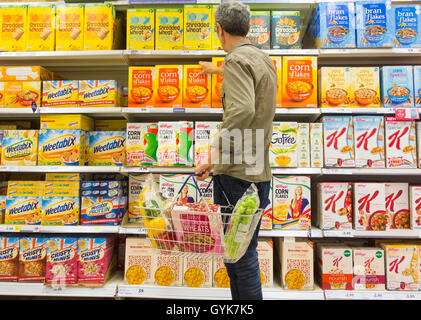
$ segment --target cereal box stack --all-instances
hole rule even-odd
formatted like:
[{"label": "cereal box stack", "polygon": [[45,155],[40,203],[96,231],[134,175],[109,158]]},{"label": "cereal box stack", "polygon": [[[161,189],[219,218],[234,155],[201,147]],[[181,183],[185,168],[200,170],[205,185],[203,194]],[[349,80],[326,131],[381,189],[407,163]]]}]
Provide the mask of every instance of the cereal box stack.
[{"label": "cereal box stack", "polygon": [[380,248],[354,247],[353,250],[354,285],[354,290],[385,290],[385,265],[384,250]]},{"label": "cereal box stack", "polygon": [[413,107],[414,105],[413,74],[413,66],[385,66],[380,69],[381,76],[382,102],[384,107]]},{"label": "cereal box stack", "polygon": [[416,136],[415,129],[415,121],[401,121],[397,120],[393,117],[385,117],[385,133],[386,155],[386,168],[416,168],[417,166]]}]

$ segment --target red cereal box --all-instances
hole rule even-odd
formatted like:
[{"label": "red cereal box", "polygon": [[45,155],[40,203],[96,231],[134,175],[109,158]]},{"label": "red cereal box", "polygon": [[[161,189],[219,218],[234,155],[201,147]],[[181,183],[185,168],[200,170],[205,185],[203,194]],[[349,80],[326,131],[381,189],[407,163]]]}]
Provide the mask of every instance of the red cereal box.
[{"label": "red cereal box", "polygon": [[72,285],[77,284],[77,247],[78,239],[74,237],[56,237],[52,238],[49,238],[47,244],[47,252],[46,275],[45,284],[50,285]]}]

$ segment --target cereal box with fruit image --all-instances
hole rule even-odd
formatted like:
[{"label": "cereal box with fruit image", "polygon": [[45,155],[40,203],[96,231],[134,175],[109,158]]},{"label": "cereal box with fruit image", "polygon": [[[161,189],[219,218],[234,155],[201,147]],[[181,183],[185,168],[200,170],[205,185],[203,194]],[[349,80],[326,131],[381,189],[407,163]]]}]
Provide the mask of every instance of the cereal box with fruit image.
[{"label": "cereal box with fruit image", "polygon": [[349,95],[351,100],[350,107],[381,107],[380,94],[380,72],[378,67],[350,67],[350,90]]},{"label": "cereal box with fruit image", "polygon": [[157,165],[158,132],[158,123],[127,123],[126,140],[126,149],[127,165],[130,166]]},{"label": "cereal box with fruit image", "polygon": [[212,43],[211,30],[213,26],[211,26],[212,19],[211,14],[212,14],[212,10],[210,5],[184,5],[184,48],[187,50],[212,50]]},{"label": "cereal box with fruit image", "polygon": [[[212,100],[211,105],[212,103],[212,108],[222,108],[221,92],[222,88],[223,76],[218,75],[216,74],[212,74],[212,91],[211,89]],[[212,62],[215,66],[220,67],[223,65],[224,59],[223,57],[212,57]]]},{"label": "cereal box with fruit image", "polygon": [[79,102],[78,93],[78,80],[59,80],[57,81],[43,81],[42,102],[42,107],[78,107]]},{"label": "cereal box with fruit image", "polygon": [[19,272],[19,241],[20,241],[19,237],[13,237],[5,235],[5,236],[0,237],[0,281],[17,281]]},{"label": "cereal box with fruit image", "polygon": [[250,22],[250,29],[247,35],[247,39],[255,46],[260,49],[270,49],[270,44],[271,34],[270,36],[271,28],[270,24],[271,18],[270,11],[251,11]]},{"label": "cereal box with fruit image", "polygon": [[4,165],[37,165],[38,143],[38,130],[4,130],[4,134],[2,144],[2,150],[1,163]]},{"label": "cereal box with fruit image", "polygon": [[192,122],[183,122],[159,122],[157,158],[159,166],[176,166],[180,165],[185,166],[193,166],[193,124]]},{"label": "cereal box with fruit image", "polygon": [[347,246],[330,244],[322,244],[317,246],[317,257],[321,289],[325,290],[353,290],[353,249]]},{"label": "cereal box with fruit image", "polygon": [[183,9],[179,8],[156,8],[155,25],[155,50],[183,50],[184,28]]},{"label": "cereal box with fruit image", "polygon": [[55,19],[56,9],[54,4],[31,4],[28,5],[27,18],[27,40],[26,51],[54,51],[55,47]]},{"label": "cereal box with fruit image", "polygon": [[155,91],[155,100],[154,107],[175,108],[181,108],[183,105],[183,67],[175,65],[159,65],[155,67],[156,72],[154,93]]},{"label": "cereal box with fruit image", "polygon": [[387,182],[385,185],[386,214],[388,220],[387,229],[410,229],[410,222],[409,199],[409,188],[408,183],[391,183]]},{"label": "cereal box with fruit image", "polygon": [[271,20],[271,37],[272,49],[301,49],[301,44],[300,30],[301,24],[300,15],[300,11],[272,11]]},{"label": "cereal box with fruit image", "polygon": [[47,243],[47,251],[46,274],[45,285],[73,285],[77,283],[77,267],[78,263],[77,258],[77,250],[78,238],[74,237],[64,237],[49,237]]},{"label": "cereal box with fruit image", "polygon": [[84,10],[84,50],[112,50],[114,41],[115,9],[113,4],[87,3]]},{"label": "cereal box with fruit image", "polygon": [[359,247],[353,248],[354,290],[385,290],[385,273],[384,254],[384,250],[377,248],[370,248]]},{"label": "cereal box with fruit image", "polygon": [[45,278],[46,267],[47,245],[48,238],[40,236],[38,237],[26,237],[20,238],[19,251],[19,267],[18,282],[44,282]]},{"label": "cereal box with fruit image", "polygon": [[211,74],[206,74],[200,75],[200,72],[202,72],[202,67],[199,65],[184,65],[183,73],[183,77],[184,81],[183,87],[185,91],[183,94],[183,108],[211,108]]},{"label": "cereal box with fruit image", "polygon": [[383,107],[414,107],[413,73],[413,66],[383,66],[380,70],[381,79],[382,99]]},{"label": "cereal box with fruit image", "polygon": [[0,35],[0,51],[25,51],[27,42],[27,5],[17,5],[9,4],[0,6],[0,17],[1,29],[2,31]]},{"label": "cereal box with fruit image", "polygon": [[4,106],[8,108],[37,108],[41,106],[41,81],[6,81],[4,85]]},{"label": "cereal box with fruit image", "polygon": [[84,5],[77,3],[68,3],[64,4],[56,4],[56,12],[55,51],[62,51],[83,50],[84,30]]},{"label": "cereal box with fruit image", "polygon": [[420,185],[416,186],[411,185],[410,187],[409,185],[409,195],[410,211],[410,215],[411,219],[410,222],[410,226],[412,230],[421,230],[421,187]]},{"label": "cereal box with fruit image", "polygon": [[121,91],[121,87],[117,81],[113,80],[80,80],[79,83],[79,107],[120,107]]},{"label": "cereal box with fruit image", "polygon": [[319,71],[319,91],[320,107],[348,107],[350,102],[350,67],[322,67]]},{"label": "cereal box with fruit image", "polygon": [[155,50],[155,10],[146,8],[129,8],[127,11],[127,49],[132,50]]},{"label": "cereal box with fruit image", "polygon": [[88,157],[89,165],[104,166],[122,166],[125,164],[126,148],[126,131],[91,131],[89,134],[89,150]]},{"label": "cereal box with fruit image", "polygon": [[270,165],[273,167],[298,167],[298,122],[273,122],[272,140],[270,145],[269,156]]},{"label": "cereal box with fruit image", "polygon": [[156,74],[155,73],[155,67],[129,67],[129,88],[128,107],[141,107],[146,108],[154,106],[154,83]]},{"label": "cereal box with fruit image", "polygon": [[[196,186],[192,180],[193,179],[189,179],[185,185],[184,184],[190,175],[184,174],[161,174],[159,179],[160,185],[160,191],[162,195],[165,199],[172,199],[177,198],[177,200],[186,203],[192,203],[196,202],[197,198],[197,191]],[[184,185],[184,189],[181,189],[183,186]]]},{"label": "cereal box with fruit image", "polygon": [[417,153],[415,125],[415,121],[400,121],[393,117],[385,117],[385,133],[386,155],[386,168],[417,168]]}]

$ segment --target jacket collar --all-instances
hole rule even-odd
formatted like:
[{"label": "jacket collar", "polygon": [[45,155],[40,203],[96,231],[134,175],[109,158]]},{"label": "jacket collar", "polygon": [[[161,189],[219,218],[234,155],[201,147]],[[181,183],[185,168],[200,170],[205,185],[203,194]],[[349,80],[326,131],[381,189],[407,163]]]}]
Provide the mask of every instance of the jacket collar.
[{"label": "jacket collar", "polygon": [[251,43],[248,39],[244,39],[242,40],[241,40],[235,43],[232,47],[228,53],[228,54],[243,46],[247,45],[251,45]]}]

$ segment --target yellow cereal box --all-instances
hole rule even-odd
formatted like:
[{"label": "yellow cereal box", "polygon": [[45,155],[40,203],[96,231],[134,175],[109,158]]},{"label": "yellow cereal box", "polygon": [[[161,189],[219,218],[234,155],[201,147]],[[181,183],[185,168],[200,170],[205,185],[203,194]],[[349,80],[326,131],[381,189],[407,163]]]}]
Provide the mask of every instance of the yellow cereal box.
[{"label": "yellow cereal box", "polygon": [[114,36],[115,14],[114,5],[108,3],[106,4],[88,3],[90,4],[85,4],[84,17],[84,50],[113,50]]},{"label": "yellow cereal box", "polygon": [[43,81],[42,102],[42,107],[78,107],[78,80],[59,80],[57,81]]},{"label": "yellow cereal box", "polygon": [[48,181],[74,181],[87,180],[90,178],[87,178],[86,174],[74,173],[46,173],[45,176],[45,180]]},{"label": "yellow cereal box", "polygon": [[26,165],[33,166],[37,165],[38,139],[38,130],[4,130],[4,133],[2,145],[2,157],[1,161],[3,165]]},{"label": "yellow cereal box", "polygon": [[183,65],[183,77],[184,81],[183,86],[184,90],[183,97],[183,107],[188,108],[211,108],[211,75],[207,74],[199,75],[203,68],[199,65]]},{"label": "yellow cereal box", "polygon": [[154,84],[156,76],[155,71],[155,67],[129,67],[129,82],[128,103],[128,107],[141,107],[145,108],[154,106]]},{"label": "yellow cereal box", "polygon": [[54,4],[37,4],[35,5],[28,5],[27,22],[27,40],[26,51],[54,51],[55,47],[55,13],[56,9]]},{"label": "yellow cereal box", "polygon": [[84,4],[56,4],[56,51],[62,51],[83,50],[84,26]]},{"label": "yellow cereal box", "polygon": [[380,76],[379,67],[351,67],[350,70],[350,93],[349,93],[351,101],[350,106],[355,107],[380,107]]},{"label": "yellow cereal box", "polygon": [[54,76],[52,72],[40,66],[7,66],[1,67],[0,80],[3,81],[44,81],[53,80],[53,76]]},{"label": "yellow cereal box", "polygon": [[95,120],[95,131],[125,131],[127,126],[127,120],[112,120],[106,119],[108,120]]},{"label": "yellow cereal box", "polygon": [[211,34],[212,40],[211,38],[212,44],[212,49],[215,50],[222,50],[222,46],[219,40],[217,31],[215,23],[214,15],[215,11],[218,6],[219,5],[212,5],[211,8],[212,12],[211,14],[212,24],[211,22],[212,29]]},{"label": "yellow cereal box", "polygon": [[45,181],[8,181],[7,192],[7,196],[42,196],[43,194]]},{"label": "yellow cereal box", "polygon": [[184,32],[183,28],[184,24],[183,25],[184,18],[183,13],[183,9],[174,8],[170,8],[166,9],[157,8],[155,18],[155,50],[183,50],[184,37],[183,36]]},{"label": "yellow cereal box", "polygon": [[137,8],[128,8],[127,11],[127,49],[132,50],[155,50],[155,9]]},{"label": "yellow cereal box", "polygon": [[28,225],[39,225],[41,222],[42,198],[38,196],[8,196],[6,199],[6,205],[5,224]]},{"label": "yellow cereal box", "polygon": [[187,50],[208,50],[212,49],[212,41],[211,32],[212,28],[211,24],[213,20],[212,17],[212,11],[211,6],[207,5],[184,5],[184,48]]},{"label": "yellow cereal box", "polygon": [[183,67],[175,65],[157,65],[155,68],[156,74],[155,89],[154,87],[155,97],[155,107],[174,108],[178,108],[182,107],[183,99]]},{"label": "yellow cereal box", "polygon": [[93,131],[93,119],[85,115],[79,114],[68,114],[64,115],[48,114],[41,114],[41,120],[40,129],[79,129],[87,131]]},{"label": "yellow cereal box", "polygon": [[[212,74],[212,88],[211,93],[212,97],[211,104],[212,108],[222,108],[221,94],[223,78],[222,76],[216,74]],[[224,57],[213,57],[212,60],[213,64],[219,67],[221,67],[222,66],[224,61]]]},{"label": "yellow cereal box", "polygon": [[64,196],[77,197],[79,196],[79,192],[80,182],[78,181],[42,181],[43,185],[43,191],[42,196],[48,197],[52,197],[56,196],[59,197]]},{"label": "yellow cereal box", "polygon": [[273,56],[271,57],[275,67],[277,75],[277,82],[278,80],[277,89],[277,100],[276,98],[277,104],[277,108],[282,107],[282,57],[277,57]]},{"label": "yellow cereal box", "polygon": [[125,156],[126,152],[125,147],[125,141],[126,131],[92,131],[89,135],[89,165],[104,166],[120,166],[124,165],[125,161]]},{"label": "yellow cereal box", "polygon": [[5,84],[4,82],[0,82],[0,108],[5,106],[4,93],[4,88]]},{"label": "yellow cereal box", "polygon": [[0,39],[0,51],[25,51],[26,47],[27,31],[26,33],[27,13],[27,5],[2,5],[0,8],[0,22],[1,26]]},{"label": "yellow cereal box", "polygon": [[349,67],[322,67],[319,71],[319,107],[348,107],[350,102],[349,94],[350,86],[350,77]]},{"label": "yellow cereal box", "polygon": [[309,56],[305,57],[305,56],[296,57],[290,56],[283,57],[282,72],[282,107],[305,107],[316,108],[318,107],[317,94],[317,57]]},{"label": "yellow cereal box", "polygon": [[22,108],[41,107],[41,81],[11,81],[9,82],[5,82],[5,97],[4,95],[5,102],[4,106],[7,108]]},{"label": "yellow cereal box", "polygon": [[121,92],[121,88],[119,84],[114,80],[83,80],[79,82],[79,107],[120,107]]}]

